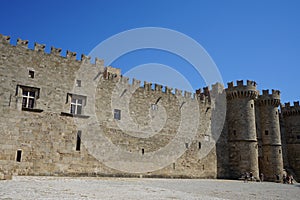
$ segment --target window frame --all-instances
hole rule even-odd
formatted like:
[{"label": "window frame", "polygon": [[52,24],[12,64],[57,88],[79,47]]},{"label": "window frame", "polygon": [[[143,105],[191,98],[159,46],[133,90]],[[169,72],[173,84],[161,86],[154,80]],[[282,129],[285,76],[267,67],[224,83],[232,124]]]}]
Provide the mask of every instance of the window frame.
[{"label": "window frame", "polygon": [[[40,88],[29,86],[21,85],[17,85],[16,90],[16,96],[21,97],[22,101],[21,110],[27,111],[42,112],[43,110],[35,108],[37,107],[37,100],[39,99],[40,95]],[[26,99],[25,107],[24,105],[24,99]],[[30,93],[34,93],[34,95],[30,95]],[[30,104],[30,100],[33,100],[32,104],[31,102]],[[24,95],[25,92],[27,92],[27,95]]]}]

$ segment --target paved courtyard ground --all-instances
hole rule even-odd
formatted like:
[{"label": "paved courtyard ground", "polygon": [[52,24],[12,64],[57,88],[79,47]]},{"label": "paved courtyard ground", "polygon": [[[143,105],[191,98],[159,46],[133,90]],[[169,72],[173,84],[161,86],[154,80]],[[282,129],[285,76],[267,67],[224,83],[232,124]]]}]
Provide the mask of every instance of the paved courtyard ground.
[{"label": "paved courtyard ground", "polygon": [[79,178],[63,177],[46,177],[18,176],[8,181],[0,181],[0,200],[19,199],[71,199],[105,199],[120,200],[124,199],[128,200],[149,199],[185,199],[189,200],[198,199],[210,200],[229,199],[243,200],[246,199],[285,199],[289,200],[300,199],[300,184],[289,185],[277,183],[262,182],[264,183],[254,182],[243,183],[243,181],[192,179],[165,179],[121,178],[95,178],[83,177]]}]

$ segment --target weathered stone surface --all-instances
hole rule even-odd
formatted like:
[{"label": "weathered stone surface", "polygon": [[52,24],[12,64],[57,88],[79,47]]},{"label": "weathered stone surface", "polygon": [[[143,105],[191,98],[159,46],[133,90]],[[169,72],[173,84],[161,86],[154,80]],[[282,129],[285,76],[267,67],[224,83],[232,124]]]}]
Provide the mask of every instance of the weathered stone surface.
[{"label": "weathered stone surface", "polygon": [[[214,85],[212,91],[207,87],[193,94],[176,89],[166,87],[146,82],[141,87],[141,81],[133,79],[129,84],[129,79],[121,75],[120,69],[104,66],[103,60],[96,59],[95,64],[90,63],[90,57],[82,55],[81,60],[76,60],[76,53],[67,50],[66,57],[61,56],[61,49],[52,47],[50,54],[44,52],[45,46],[36,43],[34,49],[28,49],[28,41],[19,39],[16,46],[10,44],[10,37],[0,35],[0,169],[14,175],[121,176],[208,178],[237,178],[246,171],[252,171],[257,178],[262,171],[268,180],[273,180],[272,173],[282,174],[282,154],[285,162],[299,177],[299,148],[300,132],[298,103],[293,107],[282,108],[283,115],[280,131],[278,107],[281,99],[277,90],[269,95],[266,91],[259,97],[255,82],[249,81],[245,84],[239,80],[236,86],[230,82],[226,91],[227,100],[216,101],[213,94],[219,89],[224,96],[223,86]],[[159,164],[172,157],[162,153],[163,157],[157,157],[154,163],[147,163],[153,154],[176,142],[178,146],[173,151],[184,149],[183,153],[164,166]],[[216,105],[227,105],[226,120],[224,126],[215,126],[223,114]],[[143,166],[143,163],[156,166],[155,170],[146,171],[130,169],[136,164]],[[24,97],[34,91],[34,103],[25,103]],[[109,144],[119,149],[112,153]],[[271,134],[267,137],[263,134],[267,128]],[[110,163],[105,160],[107,155],[111,155]],[[192,131],[196,133],[192,138],[188,137]],[[281,135],[286,135],[281,145]],[[121,170],[122,166],[130,171]],[[117,164],[121,167],[111,167]],[[109,141],[104,144],[103,139]],[[274,166],[271,171],[270,166]],[[135,158],[130,157],[134,154]]]}]

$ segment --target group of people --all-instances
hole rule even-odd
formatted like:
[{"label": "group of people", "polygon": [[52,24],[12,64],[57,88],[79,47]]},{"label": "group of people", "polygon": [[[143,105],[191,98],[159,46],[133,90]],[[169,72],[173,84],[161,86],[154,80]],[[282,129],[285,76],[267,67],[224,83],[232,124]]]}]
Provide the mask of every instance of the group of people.
[{"label": "group of people", "polygon": [[[249,172],[245,172],[243,175],[244,182],[248,182],[249,180],[252,181],[256,181],[255,177],[254,177],[252,172],[248,173]],[[293,184],[294,180],[294,179],[292,175],[288,175],[284,174],[283,177],[283,183],[286,184]],[[260,173],[259,178],[260,178],[260,182],[263,182],[264,180],[264,174],[262,173]],[[275,174],[276,180],[277,182],[281,182],[280,180],[280,176],[277,174]]]},{"label": "group of people", "polygon": [[253,181],[255,181],[255,177],[254,177],[252,172],[248,173],[249,172],[245,172],[243,176],[244,176],[244,182],[248,182],[248,180]]},{"label": "group of people", "polygon": [[293,184],[294,179],[292,175],[285,175],[284,173],[283,178],[283,183],[286,184]]}]

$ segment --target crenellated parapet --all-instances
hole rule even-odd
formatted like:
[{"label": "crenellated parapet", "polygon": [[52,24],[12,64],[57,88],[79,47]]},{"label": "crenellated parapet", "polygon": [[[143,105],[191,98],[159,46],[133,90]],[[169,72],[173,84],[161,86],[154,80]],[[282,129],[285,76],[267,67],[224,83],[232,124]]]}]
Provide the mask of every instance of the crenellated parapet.
[{"label": "crenellated parapet", "polygon": [[226,90],[226,96],[227,100],[230,100],[240,98],[245,98],[256,99],[258,95],[258,92],[256,88],[256,82],[248,80],[246,85],[244,85],[243,80],[239,80],[238,82],[237,80],[237,84],[235,87],[233,82],[229,82],[228,84],[228,88]]},{"label": "crenellated parapet", "polygon": [[300,110],[299,101],[294,102],[294,104],[292,107],[291,104],[289,102],[284,104],[283,106],[281,103],[281,112],[283,116],[289,116],[300,115]]},{"label": "crenellated parapet", "polygon": [[210,92],[209,87],[203,87],[203,90],[200,89],[196,90],[196,95],[197,99],[201,101],[201,102],[205,102],[206,101],[210,102],[211,98],[210,97]]},{"label": "crenellated parapet", "polygon": [[103,78],[106,79],[111,80],[119,82],[117,83],[122,85],[122,87],[127,88],[125,87],[131,88],[134,90],[138,88],[146,93],[155,93],[156,95],[160,93],[163,95],[167,95],[171,98],[175,98],[179,97],[187,100],[192,100],[192,101],[196,100],[202,102],[202,103],[211,101],[210,100],[210,93],[214,90],[219,90],[219,87],[213,86],[212,91],[209,90],[209,87],[204,87],[203,90],[199,89],[194,93],[188,91],[184,91],[176,88],[174,89],[170,87],[161,85],[156,83],[153,83],[145,81],[141,85],[141,81],[136,79],[132,79],[132,82],[128,81],[131,80],[127,77],[120,75],[118,79],[117,77],[119,76],[114,73],[109,73],[113,70],[117,70],[120,74],[119,69],[118,69],[110,67],[106,67],[105,70]]},{"label": "crenellated parapet", "polygon": [[35,42],[34,45],[33,49],[29,49],[28,47],[29,41],[18,38],[15,47],[11,42],[11,37],[0,34],[0,45],[8,46],[22,50],[25,49],[31,50],[32,52],[39,53],[48,54],[56,57],[70,60],[72,62],[77,62],[88,65],[95,66],[98,68],[103,68],[104,64],[104,60],[97,58],[95,58],[95,63],[91,63],[91,57],[86,55],[82,54],[80,60],[77,59],[77,53],[69,50],[67,50],[65,56],[61,56],[62,50],[63,49],[51,46],[50,51],[50,53],[46,52],[45,53],[46,45],[44,44],[40,44]]},{"label": "crenellated parapet", "polygon": [[261,106],[267,105],[277,107],[280,105],[280,91],[278,90],[272,90],[272,93],[269,93],[269,90],[262,90],[262,95],[259,95],[259,96],[256,102],[257,102],[258,105]]}]

